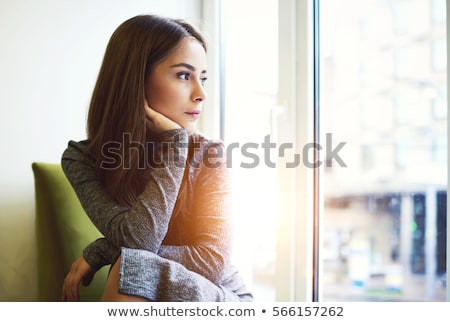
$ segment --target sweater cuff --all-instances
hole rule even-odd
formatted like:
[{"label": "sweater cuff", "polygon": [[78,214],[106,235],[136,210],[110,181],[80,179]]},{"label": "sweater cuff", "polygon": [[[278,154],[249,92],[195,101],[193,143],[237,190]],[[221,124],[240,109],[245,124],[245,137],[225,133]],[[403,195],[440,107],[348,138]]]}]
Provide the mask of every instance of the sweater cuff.
[{"label": "sweater cuff", "polygon": [[111,246],[105,238],[100,238],[95,241],[87,246],[83,251],[83,256],[88,264],[92,266],[96,270],[98,270],[104,266],[114,263],[120,255],[120,249],[113,250]]}]

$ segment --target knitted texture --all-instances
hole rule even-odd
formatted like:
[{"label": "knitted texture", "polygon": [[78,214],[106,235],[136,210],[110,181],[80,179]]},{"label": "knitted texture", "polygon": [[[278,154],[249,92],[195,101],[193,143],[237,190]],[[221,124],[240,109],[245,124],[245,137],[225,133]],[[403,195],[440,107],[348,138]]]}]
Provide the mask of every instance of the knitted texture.
[{"label": "knitted texture", "polygon": [[[125,294],[142,296],[152,301],[250,301],[254,299],[247,290],[237,271],[230,262],[232,240],[229,207],[230,188],[228,171],[224,155],[225,150],[222,141],[210,140],[199,134],[189,137],[185,130],[179,129],[165,132],[158,139],[158,146],[170,147],[155,150],[155,159],[164,163],[148,170],[148,181],[136,204],[132,207],[121,206],[108,194],[96,176],[95,163],[86,153],[87,141],[70,141],[62,157],[62,167],[89,218],[104,236],[86,247],[82,253],[88,263],[96,269],[115,262],[122,255],[119,285],[119,291]],[[180,187],[187,189],[180,195]],[[189,141],[193,137],[197,138],[195,142]],[[177,197],[185,194],[185,198]]]}]

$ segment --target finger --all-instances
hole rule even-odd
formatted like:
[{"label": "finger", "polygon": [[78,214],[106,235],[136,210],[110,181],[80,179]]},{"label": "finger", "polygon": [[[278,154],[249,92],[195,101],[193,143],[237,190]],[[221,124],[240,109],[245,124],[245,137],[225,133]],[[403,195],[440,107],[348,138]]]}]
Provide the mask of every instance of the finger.
[{"label": "finger", "polygon": [[62,298],[62,300],[68,302],[66,301],[71,301],[70,287],[69,284],[67,277],[66,277],[63,283]]},{"label": "finger", "polygon": [[81,280],[81,278],[77,273],[72,280],[71,283],[70,287],[71,289],[71,297],[72,301],[79,301],[79,287]]},{"label": "finger", "polygon": [[62,300],[65,301],[70,301],[70,296],[69,289],[70,291],[69,284],[70,272],[65,278],[63,282],[62,293]]},{"label": "finger", "polygon": [[70,272],[66,277],[63,284],[63,297],[65,301],[70,301],[72,300],[70,284],[69,280],[70,278]]},{"label": "finger", "polygon": [[71,272],[70,272],[67,277],[65,282],[65,286],[66,290],[65,295],[67,299],[67,301],[78,301],[79,299],[79,292],[78,287],[80,283],[80,278],[79,278],[77,273]]},{"label": "finger", "polygon": [[78,286],[73,284],[72,283],[69,287],[69,290],[67,298],[68,298],[68,301],[75,302],[75,301],[79,301],[79,299]]}]

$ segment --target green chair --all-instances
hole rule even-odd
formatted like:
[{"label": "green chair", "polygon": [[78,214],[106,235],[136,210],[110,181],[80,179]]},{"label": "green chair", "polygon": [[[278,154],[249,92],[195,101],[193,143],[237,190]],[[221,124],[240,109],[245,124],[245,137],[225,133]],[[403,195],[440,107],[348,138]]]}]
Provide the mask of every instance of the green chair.
[{"label": "green chair", "polygon": [[[73,189],[65,176],[60,164],[56,164],[40,162],[33,162],[32,167],[35,183],[36,229],[38,256],[38,301],[60,301],[62,285],[64,278],[69,271],[72,263],[81,255],[84,247],[102,235],[91,222],[82,207]],[[99,300],[106,282],[109,267],[103,267],[95,276],[89,287],[80,286],[80,300],[90,302]]]}]

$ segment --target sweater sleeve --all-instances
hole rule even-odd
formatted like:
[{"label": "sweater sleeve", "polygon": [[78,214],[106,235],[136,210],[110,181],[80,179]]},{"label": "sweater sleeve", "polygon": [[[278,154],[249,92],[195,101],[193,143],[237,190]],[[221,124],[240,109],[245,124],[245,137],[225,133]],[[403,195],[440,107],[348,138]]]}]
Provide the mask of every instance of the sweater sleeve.
[{"label": "sweater sleeve", "polygon": [[231,230],[230,198],[231,194],[229,172],[224,159],[218,151],[223,151],[223,145],[211,145],[202,157],[201,170],[195,183],[194,207],[189,215],[192,221],[189,227],[190,236],[188,245],[177,246],[171,245],[162,245],[157,255],[180,263],[188,269],[204,276],[217,285],[221,284],[226,275],[231,255]]},{"label": "sweater sleeve", "polygon": [[96,270],[97,270],[106,265],[114,263],[120,255],[120,248],[115,247],[115,246],[108,242],[107,238],[99,238],[93,242],[83,249],[83,256],[90,265]]},{"label": "sweater sleeve", "polygon": [[169,149],[157,149],[158,159],[165,164],[149,170],[149,180],[143,192],[138,198],[138,202],[131,208],[120,206],[105,190],[97,178],[94,163],[85,152],[86,145],[71,141],[62,156],[62,167],[69,181],[73,187],[85,211],[93,223],[105,237],[107,241],[97,241],[90,245],[83,253],[89,257],[85,259],[91,264],[97,262],[97,266],[100,260],[94,258],[103,249],[109,249],[109,254],[115,254],[120,247],[138,248],[157,253],[166,234],[184,172],[184,166],[186,161],[188,136],[186,131],[181,129],[164,132],[161,138],[161,142],[173,143]]}]

